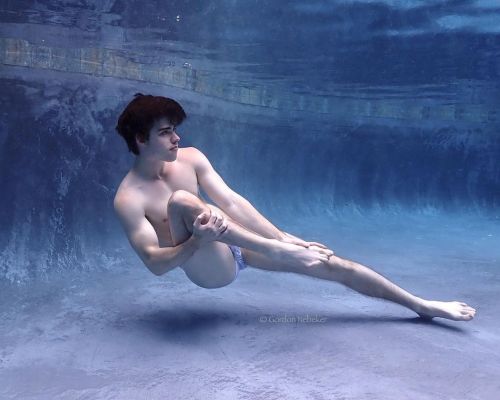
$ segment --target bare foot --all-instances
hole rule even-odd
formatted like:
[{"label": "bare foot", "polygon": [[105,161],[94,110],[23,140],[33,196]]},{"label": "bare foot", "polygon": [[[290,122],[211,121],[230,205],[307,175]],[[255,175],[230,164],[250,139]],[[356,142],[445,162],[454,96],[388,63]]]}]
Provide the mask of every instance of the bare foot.
[{"label": "bare foot", "polygon": [[429,319],[436,317],[440,317],[457,321],[469,321],[474,318],[476,310],[465,303],[456,301],[447,302],[435,301],[425,301],[425,302],[421,309],[418,313],[422,318]]}]

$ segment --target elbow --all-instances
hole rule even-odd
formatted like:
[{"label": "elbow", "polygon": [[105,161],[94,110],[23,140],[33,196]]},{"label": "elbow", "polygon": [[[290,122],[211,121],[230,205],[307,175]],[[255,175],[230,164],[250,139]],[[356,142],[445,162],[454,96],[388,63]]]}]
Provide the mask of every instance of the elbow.
[{"label": "elbow", "polygon": [[160,276],[171,270],[173,268],[171,264],[173,260],[169,257],[167,258],[165,254],[159,251],[160,248],[151,246],[147,248],[142,252],[141,257],[143,262],[150,272],[157,276]]},{"label": "elbow", "polygon": [[165,273],[155,269],[149,268],[150,272],[151,272],[156,276],[160,276],[164,274]]},{"label": "elbow", "polygon": [[165,262],[161,263],[152,261],[150,258],[143,261],[148,270],[156,276],[161,276],[163,275],[171,269],[168,264],[167,265]]},{"label": "elbow", "polygon": [[160,268],[160,267],[150,256],[144,258],[143,261],[148,270],[156,276],[160,276],[164,274],[167,270]]},{"label": "elbow", "polygon": [[142,252],[142,253],[140,258],[149,271],[155,275],[158,276],[162,275],[162,274],[159,269],[154,257],[154,251],[151,249],[147,249]]},{"label": "elbow", "polygon": [[145,265],[150,272],[156,276],[160,276],[164,274],[165,272],[166,271],[161,271],[158,267],[158,266],[149,262],[148,263],[144,262]]}]

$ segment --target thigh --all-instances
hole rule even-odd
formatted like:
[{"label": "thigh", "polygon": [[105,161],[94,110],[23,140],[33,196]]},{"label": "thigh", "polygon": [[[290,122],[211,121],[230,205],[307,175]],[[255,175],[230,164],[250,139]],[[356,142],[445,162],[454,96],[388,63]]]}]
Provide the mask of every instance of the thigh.
[{"label": "thigh", "polygon": [[206,288],[216,288],[225,286],[231,283],[234,279],[237,273],[236,269],[237,267],[231,251],[227,245],[221,242],[214,241],[205,244],[198,249],[188,260],[185,264],[181,266],[189,279],[198,286]]}]

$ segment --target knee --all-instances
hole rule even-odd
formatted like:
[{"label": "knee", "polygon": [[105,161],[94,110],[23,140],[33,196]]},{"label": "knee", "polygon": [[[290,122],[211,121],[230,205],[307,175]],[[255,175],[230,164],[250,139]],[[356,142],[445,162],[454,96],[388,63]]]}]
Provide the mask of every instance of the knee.
[{"label": "knee", "polygon": [[348,278],[355,272],[356,268],[356,264],[348,260],[339,257],[335,255],[330,256],[327,264],[330,272],[334,274],[337,279],[341,281]]},{"label": "knee", "polygon": [[197,205],[201,202],[199,198],[191,193],[185,190],[177,190],[172,193],[168,202],[168,207],[169,209],[173,208],[177,208],[190,207]]},{"label": "knee", "polygon": [[353,272],[356,268],[356,264],[353,262],[346,259],[344,259],[335,255],[333,255],[329,257],[329,264],[333,269],[340,270],[348,272]]},{"label": "knee", "polygon": [[183,190],[178,190],[173,192],[168,202],[167,208],[167,212],[170,216],[173,214],[185,215],[186,213],[190,215],[197,215],[204,211],[206,211],[203,203],[198,197],[191,193],[187,191]]}]

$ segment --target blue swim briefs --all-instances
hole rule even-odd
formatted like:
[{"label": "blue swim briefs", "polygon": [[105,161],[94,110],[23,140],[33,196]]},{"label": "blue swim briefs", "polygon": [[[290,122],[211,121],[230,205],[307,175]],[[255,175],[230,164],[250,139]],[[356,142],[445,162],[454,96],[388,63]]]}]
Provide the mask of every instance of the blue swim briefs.
[{"label": "blue swim briefs", "polygon": [[244,261],[241,251],[241,248],[237,246],[232,245],[228,245],[232,253],[236,263],[236,274],[234,279],[236,279],[240,270],[245,269],[247,266]]}]

